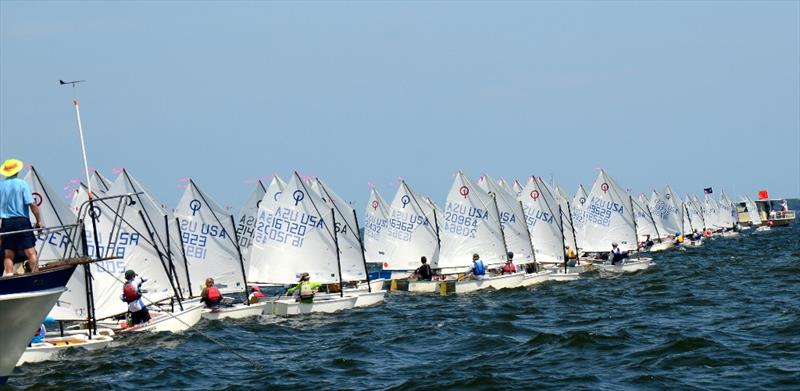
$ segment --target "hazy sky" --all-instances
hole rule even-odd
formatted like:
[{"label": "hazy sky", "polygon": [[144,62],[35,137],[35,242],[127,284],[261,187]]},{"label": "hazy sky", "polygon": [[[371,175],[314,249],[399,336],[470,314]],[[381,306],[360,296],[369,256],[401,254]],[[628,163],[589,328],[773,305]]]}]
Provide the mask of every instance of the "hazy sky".
[{"label": "hazy sky", "polygon": [[90,165],[110,177],[113,167],[125,166],[163,201],[174,206],[181,194],[177,178],[192,177],[220,203],[238,209],[252,189],[244,181],[276,173],[287,179],[292,170],[318,176],[361,211],[369,196],[368,182],[374,183],[386,199],[394,195],[397,176],[403,176],[415,190],[442,202],[458,168],[474,180],[484,171],[496,178],[522,179],[531,174],[554,179],[572,193],[580,182],[590,186],[601,166],[623,186],[648,193],[669,183],[677,193],[701,193],[703,187],[723,188],[734,198],[768,187],[772,196],[800,196],[800,1],[751,2],[340,2],[30,2],[0,1],[0,159],[12,157],[35,163],[49,182],[60,187],[83,173],[70,89],[57,86],[58,79],[87,79],[79,90]]}]

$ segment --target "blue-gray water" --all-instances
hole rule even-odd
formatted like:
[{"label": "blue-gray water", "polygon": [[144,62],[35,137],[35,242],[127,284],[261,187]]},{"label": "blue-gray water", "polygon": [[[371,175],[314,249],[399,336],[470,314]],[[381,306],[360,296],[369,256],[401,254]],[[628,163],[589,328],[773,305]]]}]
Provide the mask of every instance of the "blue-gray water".
[{"label": "blue-gray water", "polygon": [[[537,287],[445,297],[429,295],[390,294],[385,305],[335,314],[282,319],[267,317],[236,322],[202,321],[196,330],[180,335],[120,335],[113,348],[91,353],[71,351],[61,361],[26,365],[14,371],[9,386],[54,389],[309,389],[443,389],[671,389],[800,389],[800,229],[793,227],[755,234],[750,230],[735,238],[710,240],[701,248],[654,255],[658,265],[645,272],[604,279],[595,274],[574,283],[549,283]],[[200,335],[200,331],[226,343],[223,348]],[[251,363],[229,353],[233,350],[252,359]]]}]

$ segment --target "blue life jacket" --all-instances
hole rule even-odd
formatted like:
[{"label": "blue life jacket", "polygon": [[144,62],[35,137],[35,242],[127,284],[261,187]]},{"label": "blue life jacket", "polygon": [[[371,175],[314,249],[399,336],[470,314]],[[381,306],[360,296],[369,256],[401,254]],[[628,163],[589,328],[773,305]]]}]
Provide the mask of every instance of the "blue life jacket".
[{"label": "blue life jacket", "polygon": [[485,267],[482,261],[483,260],[478,259],[474,264],[473,269],[473,274],[476,275],[485,275],[486,272]]}]

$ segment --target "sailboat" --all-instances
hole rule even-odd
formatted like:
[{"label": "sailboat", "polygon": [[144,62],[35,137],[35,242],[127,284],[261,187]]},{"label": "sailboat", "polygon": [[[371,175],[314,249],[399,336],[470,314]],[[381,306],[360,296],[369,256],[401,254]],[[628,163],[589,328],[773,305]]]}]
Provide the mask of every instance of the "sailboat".
[{"label": "sailboat", "polygon": [[585,220],[586,210],[588,207],[588,195],[582,183],[577,190],[571,204],[570,212],[571,214],[576,245],[575,251],[579,255],[582,253],[583,233],[585,229]]},{"label": "sailboat", "polygon": [[[445,274],[465,272],[472,268],[472,254],[479,254],[489,270],[505,263],[507,251],[496,199],[478,187],[472,184],[464,174],[459,171],[448,194],[443,218],[444,224],[440,229],[441,246],[438,267]],[[476,280],[440,282],[440,292],[464,293],[492,287],[498,289],[517,287],[524,279],[524,274],[518,273],[494,276]]]},{"label": "sailboat", "polygon": [[[316,191],[310,189],[296,171],[282,191],[275,196],[268,190],[260,205],[256,231],[250,251],[250,265],[252,273],[249,278],[261,283],[280,284],[296,284],[301,274],[305,272],[309,273],[311,281],[326,284],[338,284],[342,287],[340,256],[334,211],[320,197]],[[313,303],[302,303],[292,298],[278,298],[273,302],[272,313],[283,316],[312,313],[328,313],[353,308],[358,297],[354,295],[345,296],[341,289],[339,297],[314,298]]]},{"label": "sailboat", "polygon": [[[437,221],[438,215],[435,206],[426,199],[415,193],[405,180],[401,179],[399,186],[391,203],[386,210],[386,228],[378,236],[378,240],[374,245],[381,249],[379,255],[383,265],[383,270],[391,273],[390,289],[423,293],[430,293],[435,292],[438,286],[438,277],[434,275],[434,281],[427,281],[410,278],[412,274],[421,264],[421,258],[425,256],[432,269],[437,269],[440,246]],[[375,205],[374,200],[368,207]]]},{"label": "sailboat", "polygon": [[671,249],[675,245],[670,241],[666,241],[662,239],[663,226],[660,230],[650,208],[648,199],[641,193],[639,197],[639,203],[631,198],[635,217],[635,222],[637,229],[637,236],[639,241],[643,242],[648,238],[652,238],[656,242],[652,246],[646,247],[642,247],[642,251],[656,252]]},{"label": "sailboat", "polygon": [[[132,269],[149,280],[142,287],[147,291],[143,298],[148,307],[155,310],[158,303],[169,302],[172,311],[152,311],[150,322],[130,327],[125,321],[119,322],[108,320],[100,323],[120,333],[148,331],[155,332],[164,331],[175,332],[187,330],[200,320],[203,306],[198,303],[183,304],[183,295],[189,292],[184,263],[173,262],[172,255],[181,251],[177,248],[179,240],[169,235],[169,225],[174,219],[163,209],[162,204],[153,198],[125,169],[122,173],[113,183],[106,196],[95,199],[81,211],[83,216],[89,216],[93,221],[87,224],[87,246],[91,256],[99,258],[117,257],[122,258],[92,263],[94,301],[98,319],[110,318],[127,312],[127,305],[119,298],[123,283],[123,276],[126,270]],[[172,305],[177,301],[177,309]]]},{"label": "sailboat", "polygon": [[354,306],[359,307],[371,306],[384,302],[386,291],[382,289],[383,279],[370,281],[366,261],[364,244],[360,235],[357,215],[354,209],[319,178],[315,178],[312,187],[334,212],[335,229],[340,255],[340,266],[341,280],[350,282],[351,287],[340,286],[345,293],[359,296]]},{"label": "sailboat", "polygon": [[583,267],[570,267],[564,263],[567,258],[565,236],[564,213],[551,191],[540,178],[532,176],[529,180],[525,188],[521,191],[519,199],[524,211],[526,223],[532,242],[537,262],[548,266],[541,280],[549,280],[564,281],[578,279]]},{"label": "sailboat", "polygon": [[[637,227],[633,209],[633,199],[603,170],[601,170],[590,192],[585,222],[584,242],[582,250],[589,253],[608,253],[612,247],[612,243],[616,243],[621,251],[633,252],[638,250],[637,237]],[[636,258],[628,258],[616,265],[612,265],[610,261],[602,262],[594,262],[593,268],[611,272],[630,272],[647,269],[653,264],[651,258],[638,257]]]},{"label": "sailboat", "polygon": [[722,190],[718,204],[718,219],[723,229],[721,236],[724,237],[730,237],[737,236],[739,233],[735,230],[738,223],[738,213],[735,206]]},{"label": "sailboat", "polygon": [[[272,180],[263,193],[261,198],[254,202],[250,202],[244,207],[240,219],[249,218],[251,212],[256,220],[252,223],[254,228],[253,233],[249,234],[248,250],[244,255],[247,260],[247,272],[248,282],[257,285],[261,284],[270,279],[269,272],[268,260],[264,259],[249,259],[252,252],[252,244],[257,240],[262,242],[267,240],[266,233],[267,224],[272,222],[270,215],[262,215],[266,210],[262,210],[262,205],[266,205],[266,203],[275,203],[283,193],[286,187],[286,183],[278,175],[273,175]],[[255,205],[255,212],[250,208]]]},{"label": "sailboat", "polygon": [[260,315],[267,304],[266,302],[250,304],[247,298],[247,286],[244,261],[239,244],[239,240],[233,215],[218,205],[213,199],[200,189],[193,180],[189,179],[188,184],[174,212],[181,243],[188,284],[188,299],[200,295],[206,278],[213,278],[216,286],[222,294],[243,293],[245,298],[243,303],[203,309],[202,317],[206,319],[220,319],[229,318],[236,319]]},{"label": "sailboat", "polygon": [[[81,329],[63,330],[63,322],[87,320],[91,325],[93,312],[89,308],[92,304],[87,294],[86,284],[90,283],[86,278],[85,270],[89,266],[78,266],[66,285],[66,291],[62,293],[55,305],[50,311],[49,318],[60,323],[61,332],[48,332],[40,342],[32,343],[17,361],[17,366],[25,363],[46,361],[54,359],[68,348],[75,348],[87,350],[95,350],[108,346],[113,340],[114,331],[107,329]],[[76,222],[76,217],[58,194],[43,179],[34,166],[31,166],[24,179],[30,187],[42,218],[51,228],[38,234],[37,249],[40,264],[48,264],[77,256],[81,253],[80,226]]]}]

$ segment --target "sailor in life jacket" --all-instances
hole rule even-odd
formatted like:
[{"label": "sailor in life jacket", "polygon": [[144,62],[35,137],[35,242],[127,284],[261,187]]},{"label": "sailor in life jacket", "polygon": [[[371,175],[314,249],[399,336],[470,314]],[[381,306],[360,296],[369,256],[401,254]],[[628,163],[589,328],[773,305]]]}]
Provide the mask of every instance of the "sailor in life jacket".
[{"label": "sailor in life jacket", "polygon": [[219,290],[214,285],[214,279],[209,277],[205,281],[205,286],[201,293],[201,302],[205,304],[209,308],[214,308],[218,307],[221,303],[223,297]]},{"label": "sailor in life jacket", "polygon": [[135,325],[148,322],[150,318],[149,312],[142,299],[142,294],[141,285],[148,280],[138,275],[132,270],[127,270],[125,273],[125,277],[126,281],[123,286],[123,293],[121,299],[128,304],[128,310],[131,316],[131,320],[130,325]]},{"label": "sailor in life jacket", "polygon": [[503,265],[502,270],[502,274],[511,274],[516,273],[516,268],[513,262],[514,253],[510,251],[507,254],[507,259],[505,264]]},{"label": "sailor in life jacket", "polygon": [[265,296],[260,290],[260,289],[258,285],[250,285],[251,294],[248,296],[248,300],[250,304],[255,304],[261,301]]},{"label": "sailor in life jacket", "polygon": [[610,256],[611,256],[611,261],[612,265],[615,265],[621,263],[625,257],[624,255],[619,248],[617,243],[615,242],[613,243],[612,244],[612,248]]},{"label": "sailor in life jacket", "polygon": [[301,274],[301,275],[297,285],[287,290],[286,292],[294,297],[301,303],[313,303],[313,299],[317,289],[319,288],[321,284],[315,282],[311,282],[309,273],[305,272]]},{"label": "sailor in life jacket", "polygon": [[480,258],[479,254],[475,253],[473,255],[473,266],[471,270],[471,274],[477,279],[483,279],[486,273],[486,269],[484,264]]}]

